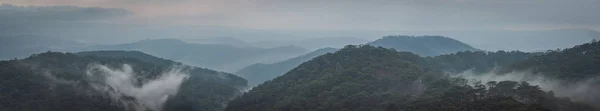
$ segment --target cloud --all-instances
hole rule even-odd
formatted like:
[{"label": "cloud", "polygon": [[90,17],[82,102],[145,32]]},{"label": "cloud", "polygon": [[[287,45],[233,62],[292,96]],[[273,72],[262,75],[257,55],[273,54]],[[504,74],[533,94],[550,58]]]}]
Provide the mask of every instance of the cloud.
[{"label": "cloud", "polygon": [[105,8],[90,7],[88,8],[72,6],[18,6],[7,4],[0,4],[0,20],[4,23],[12,23],[19,22],[17,23],[28,22],[39,22],[43,21],[48,22],[66,22],[79,21],[100,20],[109,18],[120,17],[133,14],[125,9]]},{"label": "cloud", "polygon": [[600,25],[600,15],[596,14],[596,10],[600,10],[600,1],[594,0],[577,0],[573,1],[555,0],[463,0],[459,1],[453,0],[402,0],[390,1],[386,0],[366,1],[359,1],[355,0],[343,1],[330,0],[330,1],[321,2],[309,1],[296,3],[292,2],[280,3],[272,6],[290,13],[297,16],[286,16],[292,18],[322,18],[318,24],[332,24],[343,27],[360,27],[386,29],[424,29],[429,30],[437,28],[454,29],[468,28],[473,29],[511,27],[527,25],[564,27],[569,26],[585,26],[592,25],[596,27]]},{"label": "cloud", "polygon": [[367,1],[361,0],[304,0],[300,1],[294,0],[171,0],[167,1],[159,0],[26,0],[5,0],[9,3],[43,5],[67,5],[101,7],[121,8],[129,10],[144,18],[139,20],[157,20],[164,23],[171,24],[175,21],[181,24],[211,25],[260,29],[303,29],[326,30],[405,30],[492,29],[503,29],[527,26],[533,28],[545,28],[549,27],[560,28],[600,28],[600,15],[595,11],[600,10],[600,0],[576,0],[572,1],[560,0],[371,0]]},{"label": "cloud", "polygon": [[596,77],[588,78],[584,80],[576,81],[567,81],[551,77],[547,77],[542,74],[537,73],[533,73],[529,71],[515,71],[508,73],[498,73],[497,69],[485,73],[479,74],[474,73],[471,69],[454,75],[455,77],[459,77],[464,78],[468,80],[472,83],[479,81],[484,84],[491,81],[517,81],[519,82],[524,81],[529,83],[533,85],[539,86],[542,90],[549,91],[553,91],[557,96],[564,97],[568,97],[572,99],[577,101],[581,101],[595,104],[600,102],[598,93],[600,93],[600,89],[598,87],[598,83],[600,83],[600,77]]},{"label": "cloud", "polygon": [[268,29],[358,29],[384,30],[401,29],[407,30],[414,29],[429,29],[433,28],[444,29],[471,29],[532,26],[545,27],[549,26],[558,27],[577,26],[587,28],[598,28],[600,24],[600,17],[595,11],[600,9],[600,1],[594,0],[579,0],[575,1],[553,0],[431,0],[374,0],[370,1],[354,0],[307,0],[303,1],[285,0],[183,0],[164,1],[156,0],[34,0],[23,1],[7,0],[11,3],[45,5],[69,5],[103,7],[122,8],[130,10],[140,15],[160,20],[164,22],[171,21],[184,21],[180,24],[192,24],[215,25],[247,28]]},{"label": "cloud", "polygon": [[[126,103],[126,101],[120,100],[123,98],[122,95],[131,97],[135,98],[136,102],[140,103],[144,106],[153,110],[158,111],[162,110],[164,104],[169,97],[175,96],[178,92],[181,85],[189,76],[189,74],[177,68],[174,68],[168,71],[163,73],[155,79],[146,81],[140,85],[136,84],[138,79],[138,75],[133,71],[132,67],[126,64],[120,69],[119,68],[113,69],[107,66],[95,64],[88,69],[87,74],[91,79],[98,78],[103,78],[97,83],[93,84],[97,90],[106,92],[110,92],[112,96],[122,103]],[[107,86],[111,90],[107,90]]]}]

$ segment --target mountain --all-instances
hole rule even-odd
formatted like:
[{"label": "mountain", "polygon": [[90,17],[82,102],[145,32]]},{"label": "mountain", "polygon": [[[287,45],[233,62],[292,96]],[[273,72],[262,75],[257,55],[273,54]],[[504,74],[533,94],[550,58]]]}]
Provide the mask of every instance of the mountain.
[{"label": "mountain", "polygon": [[273,47],[288,46],[288,45],[301,47],[306,49],[313,50],[314,50],[326,47],[338,48],[342,48],[344,46],[352,44],[356,45],[358,44],[362,44],[368,42],[368,40],[363,39],[359,38],[349,37],[328,37],[324,38],[314,38],[298,40],[272,40],[260,41],[254,42],[255,46],[264,47]]},{"label": "mountain", "polygon": [[588,78],[597,77],[600,71],[597,64],[600,64],[600,42],[592,42],[579,45],[574,47],[561,50],[548,51],[546,54],[533,57],[529,59],[511,65],[504,70],[530,70],[534,73],[538,73],[557,78],[566,79],[576,81]]},{"label": "mountain", "polygon": [[334,48],[322,48],[324,49],[319,49],[304,55],[297,57],[284,61],[279,62],[270,64],[266,64],[260,63],[251,65],[242,69],[235,73],[236,74],[248,80],[248,85],[251,86],[255,86],[262,83],[266,81],[282,75],[300,64],[309,60],[313,58],[324,54],[334,52],[338,50]]},{"label": "mountain", "polygon": [[366,45],[362,46],[354,46],[350,45],[334,53],[322,55],[302,64],[283,75],[259,85],[248,92],[230,102],[225,111],[258,110],[348,110],[356,111],[375,110],[386,110],[390,111],[401,110],[423,111],[434,110],[454,111],[473,110],[579,110],[591,111],[595,109],[588,105],[573,102],[568,99],[554,97],[552,92],[541,91],[538,86],[533,86],[526,82],[502,81],[489,82],[484,85],[480,83],[468,84],[466,79],[446,77],[440,70],[429,67],[426,59],[408,52],[397,52],[391,49]]},{"label": "mountain", "polygon": [[387,36],[369,43],[366,43],[369,45],[386,47],[387,48],[392,48],[399,51],[406,51],[414,53],[421,56],[433,56],[453,53],[461,51],[478,51],[478,50],[466,44],[456,40],[447,37],[437,36]]},{"label": "mountain", "polygon": [[247,81],[232,74],[207,69],[188,66],[168,60],[155,57],[137,51],[98,51],[96,52],[66,53],[50,52],[35,54],[25,59],[5,61],[0,61],[0,79],[1,83],[0,98],[0,108],[7,111],[28,110],[44,111],[49,110],[80,110],[97,111],[148,110],[163,110],[168,111],[191,110],[220,110],[232,98],[241,94],[241,89],[246,87]]},{"label": "mountain", "polygon": [[[422,76],[429,74],[431,70],[419,67],[417,63],[422,61],[419,56],[409,53],[398,53],[387,49],[368,46],[349,46],[336,52],[320,56],[302,64],[283,75],[256,87],[241,97],[230,102],[226,111],[253,110],[377,110],[375,109],[360,109],[367,105],[377,105],[386,100],[379,98],[389,94],[408,94],[417,93],[406,90],[400,90],[412,88],[412,79],[416,80]],[[367,97],[372,94],[377,94],[381,96]],[[354,104],[349,102],[354,101],[364,104]],[[408,81],[399,81],[406,79]]]},{"label": "mountain", "polygon": [[461,52],[453,54],[442,55],[434,57],[427,57],[431,65],[448,73],[460,76],[466,76],[471,79],[482,79],[483,81],[496,80],[503,80],[526,81],[539,86],[545,90],[552,90],[556,95],[560,96],[569,97],[574,100],[591,104],[600,108],[600,89],[600,80],[598,79],[600,72],[595,64],[600,64],[599,58],[600,52],[600,43],[595,41],[560,50],[552,50],[544,52],[530,53],[515,51],[505,52],[507,51],[487,52]]},{"label": "mountain", "polygon": [[600,79],[598,79],[600,73],[600,69],[597,64],[600,64],[600,42],[594,41],[566,49],[549,51],[542,55],[538,55],[522,61],[519,61],[513,64],[508,65],[501,69],[501,73],[508,73],[518,71],[528,71],[530,76],[536,76],[545,78],[545,80],[553,80],[556,82],[550,83],[546,82],[547,86],[560,88],[566,90],[556,93],[558,94],[565,95],[584,102],[593,104],[597,107],[600,107],[600,83]]},{"label": "mountain", "polygon": [[[405,36],[389,36],[373,42],[369,44],[381,44],[382,47],[409,47],[416,50],[410,50],[425,53],[433,53],[433,52],[415,49],[422,49],[429,44],[443,45],[454,46],[449,43],[457,44],[463,47],[464,50],[456,50],[457,51],[464,51],[454,54],[449,54],[441,56],[432,57],[428,60],[432,62],[437,61],[435,64],[437,68],[447,68],[443,70],[455,73],[461,72],[473,68],[477,67],[476,69],[481,72],[490,70],[500,63],[503,65],[524,59],[529,53],[514,51],[510,52],[502,51],[487,53],[489,52],[480,51],[460,42],[449,38],[436,36],[413,37]],[[249,86],[253,86],[281,75],[303,62],[307,61],[317,56],[327,53],[335,51],[334,49],[321,49],[314,52],[295,58],[289,60],[271,64],[255,64],[239,70],[239,71],[235,73],[249,80]],[[433,47],[428,47],[425,49],[439,49],[448,48],[445,46],[437,46]],[[438,41],[449,44],[433,43],[429,43],[433,41]],[[448,51],[444,53],[454,53],[453,51]],[[451,49],[443,49],[445,50],[453,50]],[[480,59],[478,60],[471,60],[473,59]],[[454,48],[458,49],[462,48]],[[402,44],[404,45],[397,45]],[[401,48],[404,49],[408,48]]]},{"label": "mountain", "polygon": [[153,55],[187,64],[216,70],[232,72],[252,64],[259,63],[271,63],[288,59],[307,52],[305,49],[297,47],[290,46],[271,48],[243,47],[236,47],[228,45],[218,44],[203,44],[189,43],[176,39],[156,39],[154,40],[144,40],[132,43],[113,45],[106,45],[91,47],[85,50],[132,50],[144,52]]}]

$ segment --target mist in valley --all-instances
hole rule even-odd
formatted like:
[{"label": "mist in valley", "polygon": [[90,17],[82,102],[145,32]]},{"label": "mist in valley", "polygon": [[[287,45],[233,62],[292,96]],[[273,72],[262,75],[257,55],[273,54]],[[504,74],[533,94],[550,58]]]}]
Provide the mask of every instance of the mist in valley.
[{"label": "mist in valley", "polygon": [[[262,0],[10,0],[0,0],[0,101],[0,110],[100,110],[171,111],[188,110],[192,111],[279,110],[355,110],[433,110],[428,108],[452,110],[516,110],[498,108],[569,110],[600,109],[600,102],[600,63],[600,15],[596,13],[600,8],[600,1],[596,0],[504,0],[500,1],[490,0],[322,0],[318,1]],[[475,94],[465,95],[477,90],[477,83],[485,84],[494,81],[528,82],[532,87],[518,83],[528,89],[539,103],[531,104],[516,96]],[[418,95],[407,96],[392,92],[417,84]],[[451,82],[453,77],[467,79],[471,86],[464,87]],[[481,106],[482,109],[471,109],[467,106]],[[29,108],[30,104],[41,107]],[[463,99],[475,95],[474,99]]]},{"label": "mist in valley", "polygon": [[494,81],[496,82],[505,81],[509,81],[526,82],[530,84],[535,86],[539,86],[542,90],[547,91],[552,91],[556,96],[563,97],[568,97],[576,101],[592,103],[597,104],[600,96],[596,94],[600,92],[600,90],[598,87],[598,83],[600,83],[600,79],[597,77],[588,78],[583,80],[575,81],[569,81],[558,78],[544,76],[544,74],[536,73],[526,70],[516,71],[512,71],[507,73],[498,71],[499,66],[488,72],[480,73],[476,73],[472,71],[474,70],[469,70],[455,74],[450,74],[452,77],[463,78],[468,80],[471,85],[475,84],[477,82],[484,84]]},{"label": "mist in valley", "polygon": [[107,66],[96,64],[91,64],[87,72],[87,74],[90,80],[99,79],[96,84],[91,84],[96,90],[110,93],[111,98],[126,104],[127,102],[121,99],[128,97],[133,97],[135,102],[138,102],[142,107],[146,107],[150,109],[159,111],[162,110],[164,104],[171,96],[175,96],[178,92],[181,84],[189,77],[189,74],[182,70],[176,67],[160,74],[156,78],[148,80],[142,80],[133,71],[131,66],[127,64],[123,64],[121,68],[111,68]]}]

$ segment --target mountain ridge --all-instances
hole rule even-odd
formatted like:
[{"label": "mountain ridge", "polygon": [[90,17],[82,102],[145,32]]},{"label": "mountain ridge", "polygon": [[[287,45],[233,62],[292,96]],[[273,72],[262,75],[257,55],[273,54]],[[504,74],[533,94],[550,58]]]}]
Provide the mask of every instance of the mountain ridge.
[{"label": "mountain ridge", "polygon": [[472,47],[467,44],[451,38],[440,36],[405,36],[399,35],[397,36],[386,36],[380,39],[367,43],[369,45],[386,47],[387,48],[393,48],[399,51],[403,51],[412,52],[418,55],[425,56],[433,56],[453,53],[461,51],[476,51],[480,50]]},{"label": "mountain ridge", "polygon": [[[112,83],[103,83],[102,78],[110,78],[109,76],[101,77],[95,73],[113,73],[123,75],[132,74],[132,88],[128,90],[150,90],[143,87],[159,84],[151,81],[171,80],[164,77],[176,77],[177,71],[172,71],[179,68],[185,72],[189,73],[188,78],[181,82],[177,95],[170,96],[165,102],[163,110],[218,110],[224,108],[221,104],[226,104],[230,99],[242,93],[241,89],[246,87],[247,81],[232,74],[201,68],[187,66],[167,60],[151,56],[150,57],[138,56],[139,54],[148,55],[143,53],[132,51],[99,51],[95,52],[86,52],[77,54],[69,53],[50,52],[35,54],[25,59],[5,61],[0,61],[0,78],[3,82],[0,97],[3,101],[1,103],[0,109],[11,110],[95,110],[103,111],[106,110],[142,110],[150,108],[162,108],[145,103],[152,102],[135,95],[126,95],[127,90],[120,91],[119,87],[109,86],[104,85],[116,85]],[[154,64],[144,61],[162,61],[161,64]],[[24,104],[11,107],[5,105],[15,104],[11,102]],[[146,94],[152,94],[159,93],[162,91],[152,91],[155,93],[143,93]],[[115,98],[113,94],[121,95],[125,95]],[[101,90],[103,86],[109,90]],[[136,58],[146,58],[141,61]],[[34,104],[37,107],[29,107]],[[173,83],[171,82],[159,82],[162,83]],[[153,87],[156,88],[167,88],[165,87]],[[142,104],[139,107],[135,104]]]},{"label": "mountain ridge", "polygon": [[87,48],[83,51],[92,50],[118,50],[141,51],[153,55],[191,65],[207,68],[223,71],[233,72],[246,66],[256,63],[270,63],[275,61],[288,59],[306,52],[306,49],[290,46],[285,47],[269,48],[247,47],[242,48],[223,44],[202,44],[190,43],[177,39],[149,39],[131,43],[112,45],[101,45]]}]

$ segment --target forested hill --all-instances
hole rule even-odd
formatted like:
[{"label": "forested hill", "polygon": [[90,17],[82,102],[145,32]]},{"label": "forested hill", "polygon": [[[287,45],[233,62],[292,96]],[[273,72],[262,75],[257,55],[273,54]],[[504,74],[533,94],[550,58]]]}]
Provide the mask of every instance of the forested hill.
[{"label": "forested hill", "polygon": [[478,49],[472,47],[466,44],[451,38],[440,36],[404,36],[398,35],[400,36],[387,36],[367,44],[375,46],[381,46],[387,48],[393,48],[399,51],[405,51],[414,53],[421,56],[436,56],[438,55],[454,53],[462,51],[478,51]]},{"label": "forested hill", "polygon": [[[178,65],[174,62],[146,55],[140,52],[110,51],[102,51],[98,52],[88,52],[76,54],[67,53],[49,52],[33,55],[27,58],[19,60],[0,61],[0,108],[4,111],[20,111],[24,110],[43,111],[54,111],[58,110],[73,111],[83,110],[90,111],[99,111],[140,110],[140,109],[173,111],[188,110],[221,110],[229,100],[237,95],[241,94],[240,89],[246,86],[246,80],[232,74],[205,69]],[[175,90],[176,94],[167,97],[163,105],[157,105],[153,102],[160,103],[161,99],[151,95],[159,93],[170,93],[175,86],[170,86],[176,82],[170,81],[177,77],[177,73],[189,73],[188,77],[179,85],[179,89]],[[114,83],[107,81],[123,80],[132,81],[131,86],[127,86],[127,82],[121,84],[126,86],[114,86]],[[102,72],[119,74],[120,79],[109,79],[113,76],[103,77],[95,74],[101,74]],[[164,61],[156,64],[147,61]],[[149,93],[135,93],[138,91]],[[141,62],[138,58],[144,58]],[[106,83],[102,80],[106,78]]]},{"label": "forested hill", "polygon": [[577,81],[585,79],[590,78],[598,77],[600,73],[600,42],[593,42],[580,45],[574,47],[561,50],[548,51],[546,54],[533,57],[530,59],[524,60],[509,66],[504,69],[505,71],[520,70],[529,70],[533,72],[533,73],[537,73],[552,77],[573,81]]},{"label": "forested hill", "polygon": [[307,61],[315,57],[328,53],[334,52],[338,50],[339,49],[331,48],[322,48],[301,56],[284,61],[279,62],[270,64],[264,64],[260,63],[251,65],[242,69],[237,72],[236,73],[236,74],[241,76],[248,80],[248,85],[251,86],[255,86],[264,82],[265,81],[270,80],[278,76],[280,76],[284,74],[288,71],[301,64],[302,63]]},{"label": "forested hill", "polygon": [[530,58],[507,66],[500,70],[503,73],[508,73],[516,71],[523,71],[530,72],[533,76],[546,78],[549,80],[555,80],[556,83],[551,84],[560,84],[565,90],[561,92],[557,92],[557,94],[569,95],[569,96],[581,101],[595,105],[596,107],[600,107],[600,79],[598,79],[600,76],[600,42],[590,42],[592,43],[587,43],[570,48],[559,50],[547,51],[545,54],[536,56]]},{"label": "forested hill", "polygon": [[134,59],[160,66],[177,66],[184,65],[182,66],[192,67],[192,73],[197,73],[206,80],[210,81],[217,82],[224,84],[229,84],[230,86],[243,87],[247,86],[247,81],[245,79],[229,73],[216,71],[214,70],[204,68],[188,66],[182,63],[174,61],[153,56],[142,52],[136,51],[131,51],[109,50],[104,51],[87,51],[75,53],[76,55],[83,56],[96,57],[114,59]]},{"label": "forested hill", "polygon": [[442,111],[489,110],[537,110],[588,111],[595,110],[591,106],[572,102],[566,98],[556,98],[552,92],[541,91],[539,87],[530,85],[526,82],[502,81],[491,81],[483,85],[482,83],[468,84],[467,80],[459,78],[449,78],[440,71],[428,66],[427,60],[408,52],[397,52],[392,49],[370,46],[354,46],[350,45],[334,53],[322,55],[302,64],[283,75],[254,88],[240,97],[230,102],[225,111],[267,111],[282,110],[286,111],[293,110],[322,110],[333,111],[344,110],[359,111],[388,110],[392,111],[399,110],[424,111],[438,110]]},{"label": "forested hill", "polygon": [[[430,74],[438,74],[429,69],[421,67],[419,63],[424,61],[418,56],[407,52],[399,53],[388,49],[369,46],[348,46],[332,54],[326,54],[315,58],[298,66],[282,76],[278,77],[271,81],[268,81],[254,88],[249,92],[244,94],[241,98],[236,99],[229,104],[227,111],[256,110],[254,111],[283,110],[358,110],[364,111],[371,110],[382,110],[377,107],[387,101],[391,101],[401,99],[405,96],[418,94],[418,80],[416,79],[430,79],[424,76]],[[405,90],[407,89],[416,89],[414,90]]]}]

